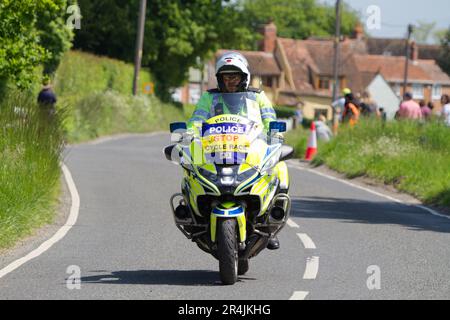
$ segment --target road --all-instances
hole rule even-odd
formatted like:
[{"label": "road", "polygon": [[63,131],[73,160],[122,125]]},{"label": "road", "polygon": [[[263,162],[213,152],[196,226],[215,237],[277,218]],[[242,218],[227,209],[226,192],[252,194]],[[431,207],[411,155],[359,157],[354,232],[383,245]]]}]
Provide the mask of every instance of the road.
[{"label": "road", "polygon": [[[125,137],[69,147],[65,162],[71,173],[80,198],[80,205],[77,221],[64,237],[46,251],[0,278],[0,299],[197,299],[219,300],[236,299],[277,300],[300,299],[450,299],[450,219],[433,215],[420,207],[395,202],[381,196],[304,169],[294,161],[289,162],[293,204],[290,222],[280,234],[281,249],[274,251],[264,251],[250,262],[250,271],[233,286],[221,286],[219,279],[217,261],[200,250],[182,235],[175,226],[169,207],[169,196],[179,191],[181,169],[164,159],[161,148],[170,142],[167,134]],[[75,281],[79,273],[80,282]]]}]

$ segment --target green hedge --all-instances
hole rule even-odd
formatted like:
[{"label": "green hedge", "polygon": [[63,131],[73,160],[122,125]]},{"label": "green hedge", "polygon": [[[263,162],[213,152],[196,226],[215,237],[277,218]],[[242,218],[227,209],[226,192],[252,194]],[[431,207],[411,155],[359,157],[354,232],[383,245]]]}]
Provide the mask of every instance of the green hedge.
[{"label": "green hedge", "polygon": [[277,115],[277,118],[287,118],[294,117],[296,109],[292,107],[282,106],[274,106],[275,111]]},{"label": "green hedge", "polygon": [[169,122],[185,120],[183,108],[174,104],[164,104],[153,95],[141,95],[143,84],[151,81],[152,77],[145,69],[141,71],[137,97],[131,96],[134,73],[134,66],[121,61],[77,51],[71,51],[65,55],[57,71],[54,81],[55,91],[59,100],[58,107],[67,110],[68,115],[65,124],[69,142],[79,142],[89,140],[100,136],[120,133],[135,132],[148,132],[158,130],[167,130]]},{"label": "green hedge", "polygon": [[155,97],[123,95],[114,91],[109,91],[102,93],[95,93],[87,96],[76,103],[73,115],[67,123],[68,131],[68,139],[72,142],[79,142],[88,140],[102,136],[121,133],[141,133],[161,130],[167,132],[170,122],[186,120],[182,107],[178,107],[172,104],[166,104],[161,102]]},{"label": "green hedge", "polygon": [[[65,54],[57,71],[54,81],[55,92],[64,102],[75,103],[81,99],[91,94],[109,91],[115,91],[124,95],[130,95],[132,92],[132,86],[134,74],[134,66],[118,60],[77,51],[70,51]],[[148,71],[144,69],[140,72],[140,79],[138,89],[141,93],[143,84],[151,81],[152,77]]]}]

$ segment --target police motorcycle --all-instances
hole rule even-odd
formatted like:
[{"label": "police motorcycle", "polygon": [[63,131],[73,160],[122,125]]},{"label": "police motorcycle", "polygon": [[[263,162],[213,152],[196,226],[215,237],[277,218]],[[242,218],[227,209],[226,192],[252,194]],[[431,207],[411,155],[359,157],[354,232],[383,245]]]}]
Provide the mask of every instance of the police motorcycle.
[{"label": "police motorcycle", "polygon": [[176,227],[189,239],[196,243],[200,249],[214,256],[219,262],[220,279],[224,285],[233,285],[237,280],[239,275],[244,275],[249,269],[249,259],[256,257],[267,245],[270,238],[278,234],[286,223],[290,213],[291,200],[288,194],[289,182],[287,167],[284,161],[292,157],[293,149],[274,137],[276,132],[286,132],[286,124],[282,122],[270,122],[270,134],[265,133],[259,113],[258,107],[245,91],[237,93],[222,93],[220,98],[230,112],[224,114],[220,111],[203,123],[194,123],[195,129],[193,134],[186,131],[186,123],[171,123],[172,142],[178,142],[165,148],[164,152],[167,159],[182,166],[184,175],[181,185],[181,193],[174,194],[170,199]]}]

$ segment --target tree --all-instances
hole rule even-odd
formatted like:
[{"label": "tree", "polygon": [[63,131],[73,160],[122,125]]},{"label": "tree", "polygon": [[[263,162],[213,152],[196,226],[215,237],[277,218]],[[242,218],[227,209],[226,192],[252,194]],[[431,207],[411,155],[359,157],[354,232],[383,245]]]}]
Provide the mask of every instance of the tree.
[{"label": "tree", "polygon": [[[335,11],[334,6],[329,6],[322,4],[318,4],[316,0],[241,0],[240,4],[243,8],[248,18],[246,19],[253,31],[270,20],[273,20],[277,27],[277,32],[280,37],[299,39],[304,39],[311,36],[332,36],[335,32]],[[351,35],[354,31],[356,25],[359,21],[357,14],[351,10],[347,5],[343,5],[341,28],[342,35]]]},{"label": "tree", "polygon": [[412,36],[415,41],[420,44],[426,44],[429,38],[432,34],[434,28],[435,28],[436,24],[435,22],[429,23],[427,23],[423,21],[418,21],[416,26],[414,26],[414,30]]},{"label": "tree", "polygon": [[144,62],[149,66],[157,81],[156,88],[162,98],[168,98],[167,94],[170,88],[179,85],[185,80],[189,67],[196,65],[197,58],[204,60],[219,48],[247,49],[251,46],[253,37],[252,33],[245,25],[242,12],[237,11],[233,5],[223,5],[222,1],[208,0],[186,1],[175,1],[159,0],[152,1],[149,7],[149,16],[147,20],[144,53]]},{"label": "tree", "polygon": [[[197,61],[203,61],[220,47],[240,49],[250,48],[255,37],[243,21],[245,21],[241,11],[237,10],[235,5],[217,0],[151,0],[147,6],[142,65],[150,68],[156,83],[156,93],[165,100],[169,99],[171,88],[179,86],[186,80],[189,67],[197,65]],[[134,62],[134,53],[137,25],[139,0],[78,0],[83,16],[83,28],[76,33],[74,47],[130,62]]]},{"label": "tree", "polygon": [[70,39],[69,32],[62,34],[61,28],[64,28],[61,21],[66,5],[66,0],[23,0],[19,1],[11,0],[2,0],[0,3],[0,86],[4,87],[7,81],[20,88],[24,88],[29,87],[33,80],[35,74],[34,71],[37,66],[48,63],[56,63],[58,57],[62,51],[67,49],[67,45],[58,45],[59,42],[66,42]]},{"label": "tree", "polygon": [[74,48],[94,53],[99,55],[103,55],[129,62],[134,62],[134,53],[139,5],[139,0],[78,0],[78,4],[80,8],[82,17],[82,28],[76,32],[73,44]]},{"label": "tree", "polygon": [[445,38],[447,33],[447,29],[438,29],[432,33],[433,43],[436,44],[441,44],[441,43]]},{"label": "tree", "polygon": [[40,40],[40,45],[46,49],[50,54],[49,58],[43,63],[44,69],[44,74],[51,75],[55,72],[65,52],[72,46],[73,34],[72,30],[66,25],[65,15],[66,15],[67,0],[53,0],[54,5],[53,10],[49,10],[43,6],[37,14],[37,19],[36,26]]},{"label": "tree", "polygon": [[445,36],[442,40],[441,43],[441,52],[438,61],[439,66],[448,74],[450,75],[450,26]]}]

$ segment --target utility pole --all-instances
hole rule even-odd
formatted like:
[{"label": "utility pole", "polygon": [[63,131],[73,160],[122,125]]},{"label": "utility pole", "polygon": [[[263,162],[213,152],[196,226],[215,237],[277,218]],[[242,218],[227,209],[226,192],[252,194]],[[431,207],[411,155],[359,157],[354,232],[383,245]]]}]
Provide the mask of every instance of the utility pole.
[{"label": "utility pole", "polygon": [[340,48],[341,24],[341,0],[336,0],[336,14],[335,31],[334,54],[334,61],[333,66],[334,74],[333,97],[333,103],[337,98],[338,87],[339,63]]},{"label": "utility pole", "polygon": [[[332,103],[337,100],[338,85],[339,79],[339,58],[340,52],[341,20],[341,0],[336,0],[336,15],[335,30],[334,53],[334,61],[333,65],[334,77],[333,90],[332,99]],[[337,133],[338,120],[336,114],[336,108],[334,107],[332,111],[333,113],[333,117],[332,121],[335,134]]]},{"label": "utility pole", "polygon": [[413,30],[413,25],[409,24],[408,27],[408,34],[406,42],[405,59],[405,71],[404,75],[403,92],[403,96],[407,91],[408,75],[408,71],[410,55],[410,41]]},{"label": "utility pole", "polygon": [[141,66],[142,55],[143,49],[144,30],[145,24],[146,6],[147,0],[140,0],[140,6],[138,26],[137,32],[136,43],[135,60],[135,64],[133,84],[133,95],[137,95],[137,89],[139,77],[139,73]]}]

